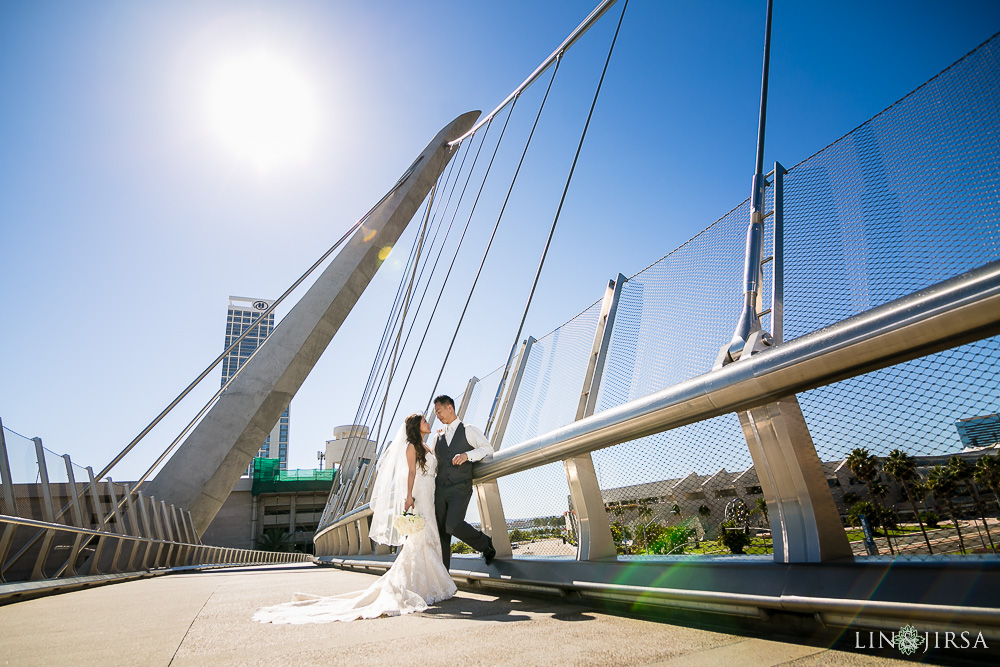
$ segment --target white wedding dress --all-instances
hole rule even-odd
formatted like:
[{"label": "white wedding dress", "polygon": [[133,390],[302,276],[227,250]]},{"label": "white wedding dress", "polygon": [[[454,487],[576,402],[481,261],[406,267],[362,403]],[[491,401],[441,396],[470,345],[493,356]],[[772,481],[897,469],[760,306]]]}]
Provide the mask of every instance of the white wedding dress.
[{"label": "white wedding dress", "polygon": [[254,621],[279,624],[301,624],[366,619],[425,611],[430,605],[451,598],[458,589],[442,563],[440,541],[435,515],[434,491],[437,460],[433,453],[428,451],[425,471],[421,471],[418,464],[413,488],[414,512],[425,519],[425,527],[421,532],[405,538],[392,567],[366,590],[327,597],[298,593],[293,595],[294,601],[260,609],[253,616]]}]

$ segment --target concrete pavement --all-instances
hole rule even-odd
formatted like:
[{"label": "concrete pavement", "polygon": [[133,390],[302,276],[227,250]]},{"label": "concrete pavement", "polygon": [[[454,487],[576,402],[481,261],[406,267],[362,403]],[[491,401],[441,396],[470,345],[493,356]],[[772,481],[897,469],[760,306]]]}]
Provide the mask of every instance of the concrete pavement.
[{"label": "concrete pavement", "polygon": [[155,665],[270,665],[464,665],[719,665],[749,667],[785,664],[804,665],[885,665],[902,661],[777,641],[768,641],[613,614],[554,599],[461,590],[457,596],[422,614],[355,622],[317,625],[268,625],[250,621],[256,608],[290,600],[294,591],[327,595],[363,589],[376,575],[298,564],[217,570],[160,576],[0,606],[0,665],[46,665]]}]

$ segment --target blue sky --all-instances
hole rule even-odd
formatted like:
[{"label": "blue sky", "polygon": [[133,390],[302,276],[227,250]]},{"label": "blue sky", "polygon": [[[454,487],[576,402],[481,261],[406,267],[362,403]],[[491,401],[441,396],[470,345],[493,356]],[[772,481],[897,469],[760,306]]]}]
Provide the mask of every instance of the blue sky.
[{"label": "blue sky", "polygon": [[[99,469],[222,350],[228,295],[275,298],[387,190],[438,129],[465,110],[491,110],[590,12],[594,0],[496,3],[452,2],[0,2],[0,276],[8,319],[0,334],[0,416],[6,426]],[[598,300],[609,277],[638,272],[721,216],[749,194],[755,148],[764,2],[675,3],[632,0],[524,332],[541,336]],[[774,12],[766,162],[794,165],[880,111],[1000,30],[1000,2],[796,2],[777,0]],[[458,394],[471,374],[483,376],[505,360],[617,18],[616,8],[564,59],[517,189],[440,388]],[[290,467],[309,467],[334,426],[352,421],[401,269],[401,253],[394,252],[292,404]],[[266,167],[220,137],[207,106],[220,65],[264,53],[295,76],[312,108],[307,145],[293,157]],[[135,477],[197,408],[198,395],[113,473],[120,479]],[[455,283],[469,283],[494,217],[476,220]],[[522,100],[511,124],[512,142],[524,137],[543,89],[538,85]],[[448,294],[442,321],[462,305],[464,292]],[[208,394],[218,386],[218,370],[206,382]],[[437,371],[421,368],[418,385]]]}]

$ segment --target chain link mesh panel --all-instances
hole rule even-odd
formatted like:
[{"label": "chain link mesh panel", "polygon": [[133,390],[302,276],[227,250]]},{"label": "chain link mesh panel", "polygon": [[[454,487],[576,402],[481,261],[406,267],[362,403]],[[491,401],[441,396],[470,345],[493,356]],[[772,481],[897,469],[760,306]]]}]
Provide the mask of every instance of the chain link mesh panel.
[{"label": "chain link mesh panel", "polygon": [[[502,442],[502,447],[509,447],[570,423],[576,418],[602,304],[598,301],[579,315],[554,331],[536,341],[531,348]],[[576,548],[567,529],[566,515],[570,510],[565,467],[560,461],[498,479],[514,556],[575,556]]]},{"label": "chain link mesh panel", "polygon": [[[769,548],[763,513],[756,510],[756,500],[762,497],[738,419],[734,413],[611,447],[592,454],[618,551],[622,554],[676,555],[687,552],[713,553],[729,551],[715,541],[726,532],[722,522],[742,512],[761,536],[755,538],[749,551],[766,552]],[[712,368],[721,347],[729,342],[740,310],[745,238],[750,212],[749,202],[744,202],[706,230],[626,282],[619,305],[596,411],[603,411],[705,373]],[[771,308],[773,261],[764,263],[763,312]],[[764,222],[764,260],[774,255],[773,215]],[[773,188],[767,188],[765,212],[773,209]],[[761,318],[764,328],[770,328],[770,315]]]}]

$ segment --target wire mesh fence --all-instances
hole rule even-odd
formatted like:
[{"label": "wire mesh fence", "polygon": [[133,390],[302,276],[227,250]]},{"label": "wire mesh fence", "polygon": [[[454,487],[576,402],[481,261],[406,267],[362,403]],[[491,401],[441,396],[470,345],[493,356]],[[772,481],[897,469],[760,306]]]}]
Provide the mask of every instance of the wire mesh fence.
[{"label": "wire mesh fence", "polygon": [[[1000,257],[1000,62],[1000,39],[994,38],[887,110],[788,171],[784,179],[784,340],[791,340]],[[860,446],[884,460],[896,449],[914,457],[919,480],[955,456],[970,463],[1000,452],[1000,339],[990,338],[804,393],[798,398],[836,503],[847,525],[857,519],[851,508],[860,501],[886,505],[895,511],[883,531],[897,534],[875,539],[875,549],[941,553],[973,549],[964,541],[992,548],[991,531],[997,531],[996,488],[967,479],[952,494],[925,492],[915,506],[896,478],[882,470],[874,493],[846,460]],[[592,453],[614,538],[620,554],[768,553],[771,547],[767,508],[737,417],[733,413]],[[746,201],[690,241],[627,281],[621,296],[597,406],[599,412],[707,372],[731,336],[741,303],[739,298],[749,206]],[[567,396],[579,393],[579,368],[587,359],[582,330],[596,325],[578,318],[536,342],[503,442],[506,447],[566,423]],[[562,465],[552,464],[499,479],[510,534],[525,535],[530,521],[548,535],[544,520],[571,513]],[[774,261],[764,264],[763,312],[771,309]],[[949,496],[959,505],[950,528],[945,520]],[[857,554],[866,552],[857,530],[847,532]],[[765,225],[765,249],[774,248],[773,224]],[[556,545],[531,555],[560,554]],[[765,210],[773,208],[773,188],[769,188]],[[761,324],[771,330],[771,316],[765,315]],[[563,534],[573,540],[571,520]]]}]

